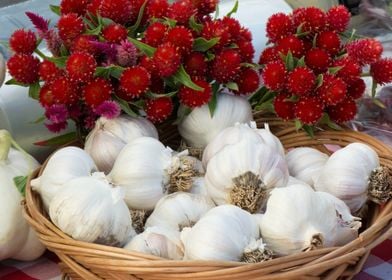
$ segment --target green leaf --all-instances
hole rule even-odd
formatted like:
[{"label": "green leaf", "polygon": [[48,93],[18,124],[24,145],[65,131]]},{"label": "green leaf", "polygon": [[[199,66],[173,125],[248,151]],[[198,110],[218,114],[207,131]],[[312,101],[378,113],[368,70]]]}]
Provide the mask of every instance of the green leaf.
[{"label": "green leaf", "polygon": [[301,129],[303,126],[302,122],[300,120],[296,119],[295,122],[295,127],[297,131]]},{"label": "green leaf", "polygon": [[34,145],[41,146],[61,146],[69,143],[73,141],[77,140],[77,133],[75,132],[72,132],[58,136],[45,140],[34,143]]},{"label": "green leaf", "polygon": [[304,24],[304,22],[302,23],[298,26],[296,30],[296,34],[301,34],[302,32],[302,28]]},{"label": "green leaf", "polygon": [[60,55],[63,57],[69,56],[69,52],[65,46],[63,45],[65,44],[61,44],[60,49]]},{"label": "green leaf", "polygon": [[373,77],[372,79],[372,83],[371,94],[372,98],[375,98],[376,94],[377,87],[377,83]]},{"label": "green leaf", "polygon": [[343,67],[344,66],[335,66],[337,67],[332,67],[328,68],[328,73],[333,75],[339,72]]},{"label": "green leaf", "polygon": [[145,8],[148,1],[149,0],[145,0],[143,4],[140,8],[136,22],[131,26],[128,30],[132,37],[135,37],[137,31],[140,26],[141,23],[143,18]]},{"label": "green leaf", "polygon": [[103,27],[105,27],[114,23],[114,21],[112,19],[104,17],[100,17],[100,22]]},{"label": "green leaf", "polygon": [[203,28],[203,25],[199,23],[197,23],[194,15],[193,14],[189,20],[189,25],[191,29],[197,32],[201,32]]},{"label": "green leaf", "polygon": [[118,103],[123,111],[130,116],[135,117],[139,116],[130,108],[130,107],[127,101],[124,100],[116,96],[116,98],[115,98]]},{"label": "green leaf", "polygon": [[330,128],[336,130],[343,130],[343,128],[331,120],[328,114],[326,113],[325,112],[319,122],[319,124],[325,124]]},{"label": "green leaf", "polygon": [[285,99],[285,101],[291,102],[295,102],[294,103],[298,101],[299,99],[299,97],[295,95],[294,95],[289,98]]},{"label": "green leaf", "polygon": [[107,79],[111,77],[110,76],[115,78],[118,79],[119,79],[122,73],[125,69],[125,68],[116,65],[112,65],[110,66],[104,67],[100,66],[96,68],[95,75],[96,76],[103,77]]},{"label": "green leaf", "polygon": [[313,140],[314,136],[314,127],[310,125],[306,125],[306,123],[303,127],[304,130]]},{"label": "green leaf", "polygon": [[177,118],[173,123],[173,125],[177,125],[181,123],[185,117],[189,115],[192,111],[192,109],[191,108],[184,105],[181,105],[178,110],[178,114]]},{"label": "green leaf", "polygon": [[175,27],[177,23],[177,21],[173,19],[165,17],[164,19],[166,20],[163,22],[171,28]]},{"label": "green leaf", "polygon": [[239,1],[237,0],[236,1],[233,8],[232,9],[226,16],[229,17],[231,17],[231,15],[236,13],[238,11]]},{"label": "green leaf", "polygon": [[87,31],[83,34],[90,35],[98,35],[100,34],[102,29],[102,25],[100,23],[98,26],[92,29],[87,29]]},{"label": "green leaf", "polygon": [[209,109],[211,118],[213,118],[215,110],[216,110],[217,104],[217,97],[219,88],[219,84],[218,83],[214,83],[212,86],[213,93],[211,99],[208,104]]},{"label": "green leaf", "polygon": [[88,27],[88,28],[92,29],[95,28],[95,24],[90,20],[89,19],[89,18],[93,18],[94,17],[92,13],[88,12],[87,11],[87,16],[89,17],[83,17],[83,21]]},{"label": "green leaf", "polygon": [[250,68],[254,68],[258,69],[258,65],[253,63],[250,63],[244,62],[239,65],[242,67]]},{"label": "green leaf", "polygon": [[164,94],[157,94],[150,91],[148,93],[147,91],[147,96],[154,99],[157,98],[167,97],[171,97],[175,96],[178,92],[179,91],[175,91]]},{"label": "green leaf", "polygon": [[33,99],[38,100],[39,98],[40,90],[41,88],[39,82],[35,82],[37,83],[30,85],[29,90],[29,97]]},{"label": "green leaf", "polygon": [[183,65],[180,65],[180,66],[176,73],[172,76],[174,80],[175,83],[178,83],[197,91],[202,91],[203,89],[204,88],[200,87],[194,83],[191,79],[191,78],[184,68]]},{"label": "green leaf", "polygon": [[57,15],[61,16],[59,15],[61,15],[60,6],[54,5],[50,5],[50,10]]},{"label": "green leaf", "polygon": [[383,109],[386,109],[386,105],[379,99],[377,98],[373,98],[373,103]]},{"label": "green leaf", "polygon": [[20,193],[24,198],[25,195],[25,191],[27,183],[28,176],[18,176],[13,178],[13,181],[16,187]]},{"label": "green leaf", "polygon": [[233,49],[238,49],[239,47],[236,43],[232,43],[227,47]]},{"label": "green leaf", "polygon": [[213,61],[211,60],[215,59],[215,54],[214,54],[210,52],[206,52],[206,55],[207,61]]},{"label": "green leaf", "polygon": [[128,40],[134,44],[136,48],[137,48],[141,51],[146,55],[149,57],[152,57],[154,54],[156,50],[156,48],[149,46],[149,45],[135,39],[130,37],[128,37]]},{"label": "green leaf", "polygon": [[193,46],[193,50],[196,51],[205,52],[213,47],[218,43],[220,39],[219,37],[210,39],[211,40],[206,40],[205,38],[199,37],[194,40]]},{"label": "green leaf", "polygon": [[30,124],[38,124],[43,123],[46,119],[45,115],[44,115],[42,116],[41,116],[34,121],[30,122]]},{"label": "green leaf", "polygon": [[316,34],[313,39],[312,42],[312,46],[315,48],[317,44],[317,40],[318,34]]},{"label": "green leaf", "polygon": [[290,71],[292,71],[294,68],[294,58],[291,51],[289,51],[286,56],[285,58],[285,62],[286,68]]},{"label": "green leaf", "polygon": [[305,57],[304,56],[302,57],[297,61],[296,66],[299,67],[305,67],[306,66],[305,61]]},{"label": "green leaf", "polygon": [[30,86],[19,82],[12,78],[12,79],[9,80],[4,83],[7,85],[16,85],[24,87],[28,87]]},{"label": "green leaf", "polygon": [[319,74],[316,79],[316,88],[320,88],[318,87],[322,86],[323,82],[323,75],[321,74]]},{"label": "green leaf", "polygon": [[54,63],[60,68],[64,68],[66,64],[66,62],[68,58],[67,56],[64,56],[60,57],[47,57],[46,59]]},{"label": "green leaf", "polygon": [[274,113],[274,108],[272,100],[268,100],[270,101],[264,102],[261,104],[256,106],[255,109],[257,111],[261,111]]},{"label": "green leaf", "polygon": [[228,82],[226,85],[227,88],[232,90],[237,91],[239,90],[238,84],[234,82]]}]

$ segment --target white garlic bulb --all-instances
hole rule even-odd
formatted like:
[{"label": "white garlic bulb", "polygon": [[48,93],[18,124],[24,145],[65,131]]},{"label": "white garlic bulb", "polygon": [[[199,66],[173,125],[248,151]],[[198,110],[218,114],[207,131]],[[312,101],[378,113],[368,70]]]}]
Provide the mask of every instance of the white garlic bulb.
[{"label": "white garlic bulb", "polygon": [[168,259],[177,260],[182,260],[184,255],[184,248],[180,238],[180,232],[169,228],[161,227],[149,227],[142,233],[134,237],[124,248],[125,250],[135,251],[152,255]]},{"label": "white garlic bulb", "polygon": [[227,128],[221,131],[207,146],[204,150],[202,158],[202,163],[205,170],[208,164],[208,163],[211,158],[222,150],[227,146],[232,145],[237,143],[243,139],[245,139],[249,142],[256,143],[265,143],[263,139],[257,130],[256,123],[252,122],[249,124],[243,124],[237,123],[233,126]]},{"label": "white garlic bulb", "polygon": [[266,122],[264,125],[264,129],[257,129],[258,134],[261,136],[265,143],[265,144],[269,146],[273,149],[278,153],[283,156],[285,155],[285,151],[283,146],[278,137],[277,137],[271,132],[268,124]]},{"label": "white garlic bulb", "polygon": [[287,181],[287,186],[299,184],[306,186],[310,188],[312,188],[311,186],[304,182],[292,176],[289,176],[288,183]]},{"label": "white garlic bulb", "polygon": [[276,187],[286,187],[289,175],[286,162],[283,157],[274,150],[265,144],[252,142],[245,138],[236,144],[228,145],[209,160],[205,177],[206,185],[208,193],[215,203],[219,205],[226,204],[233,204],[252,213],[260,211],[264,206],[272,189]]},{"label": "white garlic bulb", "polygon": [[113,166],[114,162],[122,148],[128,143],[142,136],[158,138],[158,132],[152,123],[145,118],[122,115],[114,119],[109,119],[102,117],[97,120],[94,128],[86,138],[85,149],[95,162],[99,170],[106,173],[109,173]]},{"label": "white garlic bulb", "polygon": [[194,109],[192,111],[188,116],[186,116],[178,126],[179,133],[184,138],[188,145],[197,148],[202,148],[206,147],[208,143],[212,141],[216,135],[226,128],[232,126],[236,123],[248,123],[253,119],[251,106],[246,98],[223,93],[218,96],[216,109],[212,118],[208,104]]},{"label": "white garlic bulb", "polygon": [[359,143],[352,143],[332,154],[326,163],[314,186],[316,190],[327,192],[344,201],[354,213],[362,208],[368,198],[377,203],[381,203],[385,202],[392,197],[392,172],[386,167],[380,167],[379,159],[377,154],[372,148],[365,144]]},{"label": "white garlic bulb", "polygon": [[56,226],[74,239],[82,241],[114,246],[122,246],[137,234],[132,227],[132,222],[128,207],[123,200],[123,190],[120,188],[112,188],[106,180],[103,173],[94,173],[93,176],[76,178],[64,184],[64,188],[56,194],[50,204],[49,213],[51,219]]},{"label": "white garlic bulb", "polygon": [[198,171],[200,164],[193,165],[199,161],[187,157],[187,152],[179,153],[174,153],[171,149],[166,147],[160,142],[154,138],[146,137],[141,137],[126,145],[120,153],[116,160],[112,170],[108,176],[109,180],[115,185],[124,187],[125,193],[125,200],[130,209],[152,210],[157,202],[167,193],[178,191],[185,191],[190,189],[192,185],[193,177],[198,176]]},{"label": "white garlic bulb", "polygon": [[32,189],[40,194],[44,204],[45,209],[49,210],[49,205],[55,194],[60,191],[65,183],[75,178],[83,176],[88,176],[97,170],[97,168],[91,157],[83,150],[77,147],[70,146],[68,147],[62,148],[55,152],[49,159],[40,177],[32,180],[31,183]]},{"label": "white garlic bulb", "polygon": [[194,177],[193,180],[191,189],[189,191],[190,193],[205,196],[209,198],[209,197],[207,189],[205,185],[205,181],[204,177]]},{"label": "white garlic bulb", "polygon": [[186,228],[182,231],[181,236],[185,249],[184,260],[210,260],[233,261],[245,261],[252,262],[270,258],[272,256],[265,249],[264,245],[260,237],[260,231],[258,227],[257,219],[246,211],[232,205],[222,205],[212,209],[204,216],[191,228]]},{"label": "white garlic bulb", "polygon": [[319,194],[308,187],[303,185],[292,185],[285,188],[277,188],[273,190],[267,204],[267,209],[261,220],[261,234],[268,247],[278,255],[288,255],[300,252],[326,247],[339,246],[353,240],[357,237],[360,224],[355,217],[351,216],[347,207],[344,203],[325,195]]},{"label": "white garlic bulb", "polygon": [[311,186],[313,186],[329,157],[325,154],[313,148],[303,147],[295,148],[289,151],[286,156],[286,160],[288,165],[290,175],[306,183]]},{"label": "white garlic bulb", "polygon": [[156,205],[154,210],[147,220],[145,226],[146,228],[154,226],[167,227],[175,230],[180,231],[185,227],[191,227],[206,213],[216,205],[212,202],[208,197],[189,193],[180,192],[176,192],[160,199]]}]

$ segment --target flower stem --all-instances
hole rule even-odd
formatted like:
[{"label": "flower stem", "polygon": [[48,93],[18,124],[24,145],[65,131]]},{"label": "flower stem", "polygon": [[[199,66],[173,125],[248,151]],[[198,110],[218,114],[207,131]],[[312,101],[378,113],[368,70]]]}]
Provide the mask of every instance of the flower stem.
[{"label": "flower stem", "polygon": [[0,161],[2,161],[7,160],[10,149],[12,144],[11,143],[11,137],[10,133],[6,130],[2,129],[4,130],[0,130]]},{"label": "flower stem", "polygon": [[364,73],[363,73],[359,76],[364,77],[371,77],[371,74],[368,72]]},{"label": "flower stem", "polygon": [[47,56],[41,52],[37,47],[34,52],[43,59],[47,59]]}]

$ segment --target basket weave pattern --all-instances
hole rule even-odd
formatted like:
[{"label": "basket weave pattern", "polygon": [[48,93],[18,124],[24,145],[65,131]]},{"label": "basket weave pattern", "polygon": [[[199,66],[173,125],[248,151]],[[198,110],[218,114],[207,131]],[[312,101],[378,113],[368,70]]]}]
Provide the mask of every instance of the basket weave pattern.
[{"label": "basket weave pattern", "polygon": [[[61,260],[60,267],[66,277],[74,279],[99,279],[162,280],[166,279],[177,280],[185,279],[200,280],[221,280],[256,279],[260,280],[287,279],[335,279],[339,278],[350,279],[361,270],[372,248],[373,248],[392,236],[392,201],[381,207],[370,202],[367,219],[362,222],[364,230],[357,239],[342,247],[325,248],[283,257],[260,263],[250,264],[232,262],[210,261],[173,261],[135,252],[130,252],[120,248],[116,248],[73,240],[56,227],[50,220],[44,210],[39,195],[31,190],[30,182],[26,188],[25,217],[32,227],[37,231],[39,238],[47,248],[55,253]],[[375,139],[367,135],[352,131],[327,131],[317,132],[314,139],[310,139],[304,132],[296,132],[292,125],[280,121],[274,118],[264,118],[254,115],[259,128],[264,122],[268,122],[272,130],[279,138],[286,149],[304,146],[313,147],[331,155],[325,144],[337,145],[343,147],[353,142],[360,142],[365,143],[373,147],[380,157],[381,165],[392,167],[392,149]],[[161,137],[164,142],[172,147],[179,144],[180,138],[174,126],[167,125],[161,129]],[[39,175],[39,169],[31,177]]]}]

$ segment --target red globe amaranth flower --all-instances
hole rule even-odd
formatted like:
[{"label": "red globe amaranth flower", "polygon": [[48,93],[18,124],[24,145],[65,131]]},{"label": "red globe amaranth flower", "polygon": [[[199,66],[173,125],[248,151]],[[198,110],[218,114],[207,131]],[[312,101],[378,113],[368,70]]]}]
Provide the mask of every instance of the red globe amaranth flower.
[{"label": "red globe amaranth flower", "polygon": [[193,42],[194,41],[192,33],[190,30],[183,26],[178,26],[174,27],[168,31],[165,38],[165,42],[168,42],[172,44],[180,50],[182,54],[187,54],[192,50]]},{"label": "red globe amaranth flower", "polygon": [[138,65],[145,68],[147,71],[154,75],[158,74],[158,71],[156,66],[153,62],[152,58],[147,57],[149,56],[144,55],[139,58],[139,63]]},{"label": "red globe amaranth flower", "polygon": [[102,78],[96,78],[88,83],[84,88],[83,91],[84,97],[86,104],[92,107],[95,107],[101,104],[110,98],[112,91],[112,87],[110,82],[109,81]]},{"label": "red globe amaranth flower", "polygon": [[283,13],[276,13],[278,14],[274,14],[268,19],[266,27],[267,36],[271,42],[276,42],[281,39],[290,35],[293,35],[295,32],[295,30],[291,17]]},{"label": "red globe amaranth flower", "polygon": [[69,78],[74,81],[79,82],[86,82],[90,81],[93,77],[97,66],[97,63],[94,58],[91,54],[83,53],[74,53],[69,56],[66,65],[66,71]]},{"label": "red globe amaranth flower", "polygon": [[380,60],[383,49],[382,44],[378,40],[371,38],[361,39],[353,42],[347,45],[347,49],[348,55],[362,65],[370,64],[376,62],[379,58]]},{"label": "red globe amaranth flower", "polygon": [[302,32],[308,32],[311,34],[317,33],[322,31],[325,29],[327,20],[325,13],[321,9],[314,7],[308,7],[304,8],[293,10],[293,14],[292,18],[294,25],[297,29],[299,26]]},{"label": "red globe amaranth flower", "polygon": [[143,39],[144,43],[145,43],[153,47],[156,47],[162,43],[165,36],[168,28],[165,24],[159,22],[155,22],[148,27],[147,28],[144,33],[144,37]]},{"label": "red globe amaranth flower", "polygon": [[190,76],[197,77],[202,77],[206,75],[207,73],[208,65],[205,58],[203,53],[199,52],[192,52],[185,58],[184,62],[184,66],[186,71]]},{"label": "red globe amaranth flower", "polygon": [[236,94],[242,95],[246,95],[255,92],[260,86],[260,77],[258,72],[250,68],[243,68],[235,81],[237,83],[238,87],[238,91],[233,92]]},{"label": "red globe amaranth flower", "polygon": [[207,82],[202,80],[195,80],[194,83],[198,86],[204,89],[200,91],[194,90],[185,86],[182,86],[179,91],[179,99],[181,103],[191,108],[196,108],[208,103],[210,101],[212,94],[212,89],[211,85]]},{"label": "red globe amaranth flower", "polygon": [[120,87],[123,92],[132,98],[138,98],[145,94],[149,88],[151,81],[151,76],[148,71],[144,68],[140,66],[135,66],[127,69],[123,72],[120,78]]},{"label": "red globe amaranth flower", "polygon": [[304,53],[304,45],[302,41],[295,36],[294,35],[290,35],[278,41],[276,47],[277,52],[283,54],[283,55],[287,55],[289,51],[293,54],[292,55],[298,58],[302,57]]},{"label": "red globe amaranth flower", "polygon": [[254,57],[255,51],[255,50],[251,41],[243,40],[239,40],[235,43],[238,45],[238,50],[241,57],[241,60],[244,62],[252,63]]},{"label": "red globe amaranth flower", "polygon": [[59,35],[62,40],[65,41],[71,41],[73,40],[84,32],[84,24],[82,18],[77,15],[78,14],[73,13],[69,13],[69,14],[62,15],[59,20],[57,26],[59,31]]},{"label": "red globe amaranth flower", "polygon": [[287,85],[287,89],[292,93],[296,95],[302,96],[310,94],[315,87],[316,81],[316,77],[312,70],[306,67],[296,67],[292,72],[288,74]]},{"label": "red globe amaranth flower", "polygon": [[169,6],[169,4],[167,0],[150,0],[147,2],[146,9],[146,13],[147,17],[151,19],[154,18],[162,18],[166,17],[168,12]]},{"label": "red globe amaranth flower", "polygon": [[151,99],[147,100],[145,110],[146,110],[147,118],[153,122],[154,123],[159,123],[167,119],[172,113],[174,108],[173,103],[171,99],[167,97],[161,97],[163,98]]},{"label": "red globe amaranth flower", "polygon": [[305,59],[306,65],[317,73],[321,73],[326,71],[331,62],[331,58],[327,51],[317,48],[316,48],[309,50],[306,54]]},{"label": "red globe amaranth flower", "polygon": [[[75,104],[78,100],[77,92],[78,88],[76,84],[71,81],[67,78],[62,76],[63,77],[59,77],[52,81],[49,85],[49,89],[48,89],[51,93],[53,99],[52,99],[54,104],[61,104],[70,105]],[[49,92],[47,92],[47,95],[49,95]]]},{"label": "red globe amaranth flower", "polygon": [[162,80],[159,76],[155,75],[151,75],[151,80],[150,91],[157,94],[164,94],[165,92],[165,85],[164,80]]},{"label": "red globe amaranth flower", "polygon": [[392,82],[392,59],[390,58],[383,58],[371,64],[370,72],[375,81],[379,84],[383,85]]},{"label": "red globe amaranth flower", "polygon": [[351,80],[347,87],[347,95],[354,99],[358,99],[362,97],[365,92],[366,88],[366,85],[362,78],[357,78],[352,80]]},{"label": "red globe amaranth flower", "polygon": [[60,4],[60,10],[61,14],[75,13],[82,16],[83,15],[85,14],[87,7],[90,1],[88,0],[62,0]]},{"label": "red globe amaranth flower", "polygon": [[37,46],[37,40],[35,34],[30,30],[17,29],[11,36],[9,41],[10,45],[10,47],[14,52],[19,53],[29,54],[33,53]]},{"label": "red globe amaranth flower", "polygon": [[226,49],[219,53],[215,58],[212,65],[211,74],[214,79],[221,83],[226,83],[236,78],[240,70],[241,65],[241,58],[239,54],[236,50],[232,49]]},{"label": "red globe amaranth flower", "polygon": [[280,60],[279,55],[275,47],[269,47],[265,49],[264,49],[260,56],[259,60],[259,64],[266,64],[273,61]]},{"label": "red globe amaranth flower", "polygon": [[335,76],[327,74],[326,73],[323,77],[323,83],[318,89],[317,93],[325,105],[335,105],[345,99],[347,92],[347,84],[341,79]]},{"label": "red globe amaranth flower", "polygon": [[154,54],[153,59],[153,63],[157,69],[158,72],[161,77],[168,77],[174,74],[178,69],[180,65],[181,61],[181,57],[176,47],[170,43],[166,43],[159,45]]},{"label": "red globe amaranth flower", "polygon": [[219,0],[191,0],[191,1],[194,6],[198,11],[199,14],[203,15],[207,15],[214,12],[215,11],[218,4]]},{"label": "red globe amaranth flower", "polygon": [[35,57],[31,55],[23,54],[16,54],[10,58],[7,63],[7,67],[10,74],[16,81],[26,85],[31,84],[38,82],[39,78],[38,69],[39,71],[39,60]]},{"label": "red globe amaranth flower", "polygon": [[289,101],[291,95],[287,93],[279,93],[274,99],[273,104],[276,115],[284,120],[289,120],[294,119],[295,115],[294,114],[294,103],[291,101]]},{"label": "red globe amaranth flower", "polygon": [[334,61],[333,67],[339,67],[337,66],[343,67],[335,74],[345,82],[349,82],[358,78],[359,78],[362,70],[360,65],[354,60],[349,57],[345,57]]},{"label": "red globe amaranth flower", "polygon": [[231,42],[231,34],[229,28],[230,27],[226,25],[220,20],[216,20],[218,21],[208,21],[205,23],[201,32],[201,37],[206,38],[204,39],[208,40],[216,38],[219,38],[219,42],[214,46],[214,49],[220,49],[227,45]]},{"label": "red globe amaranth flower", "polygon": [[63,71],[57,67],[54,63],[47,60],[45,60],[39,64],[39,75],[43,81],[50,81],[58,77],[63,75]]},{"label": "red globe amaranth flower", "polygon": [[49,83],[45,83],[41,88],[40,90],[39,97],[39,101],[42,107],[48,107],[54,104],[55,104],[54,96],[53,95]]},{"label": "red globe amaranth flower", "polygon": [[132,6],[130,0],[102,0],[99,10],[100,15],[104,17],[109,18],[116,22],[117,23],[121,24],[125,24],[129,23],[133,21],[136,15],[133,14]]},{"label": "red globe amaranth flower", "polygon": [[70,50],[71,50],[71,53],[80,53],[82,52],[94,55],[95,56],[97,52],[97,50],[95,46],[94,46],[92,42],[96,42],[97,40],[96,36],[90,35],[80,35],[72,42]]},{"label": "red globe amaranth flower", "polygon": [[350,14],[347,8],[343,5],[338,5],[340,6],[335,6],[333,7],[328,11],[326,16],[329,30],[333,30],[337,32],[344,32],[347,28],[349,24],[350,18]]},{"label": "red globe amaranth flower", "polygon": [[328,114],[331,119],[332,120],[338,123],[343,123],[352,120],[355,116],[357,112],[357,107],[355,101],[350,98],[346,98],[346,99],[334,106],[331,106],[327,108],[327,110]]},{"label": "red globe amaranth flower", "polygon": [[[241,25],[239,21],[237,19],[230,17],[224,16],[226,17],[223,17],[222,21],[221,21],[224,26],[227,26],[228,29],[230,34],[230,37],[234,39],[242,39],[240,35],[241,31]],[[249,41],[248,39],[247,41]]]},{"label": "red globe amaranth flower", "polygon": [[179,0],[171,4],[168,11],[168,17],[177,21],[177,24],[187,25],[192,15],[196,14],[197,11],[190,0]]},{"label": "red globe amaranth flower", "polygon": [[319,34],[318,35],[316,39],[316,46],[319,48],[326,50],[329,54],[333,56],[335,55],[340,51],[341,47],[341,41],[338,34],[336,32],[332,31],[326,31]]},{"label": "red globe amaranth flower", "polygon": [[111,24],[109,25],[103,29],[102,34],[105,40],[112,43],[119,43],[123,40],[127,39],[127,33],[128,33],[127,29],[123,26],[119,24]]},{"label": "red globe amaranth flower", "polygon": [[311,125],[317,123],[320,119],[322,117],[323,111],[323,107],[321,102],[317,98],[308,96],[303,98],[301,98],[296,104],[295,102],[294,111],[295,117],[299,119],[302,123]]},{"label": "red globe amaranth flower", "polygon": [[102,0],[91,0],[91,2],[87,4],[86,12],[88,12],[92,14],[92,15],[96,15],[100,12],[99,11],[101,4]]},{"label": "red globe amaranth flower", "polygon": [[284,64],[280,61],[275,61],[267,64],[263,70],[262,75],[263,82],[265,86],[269,89],[273,91],[278,91],[283,89],[286,83],[287,71]]}]

